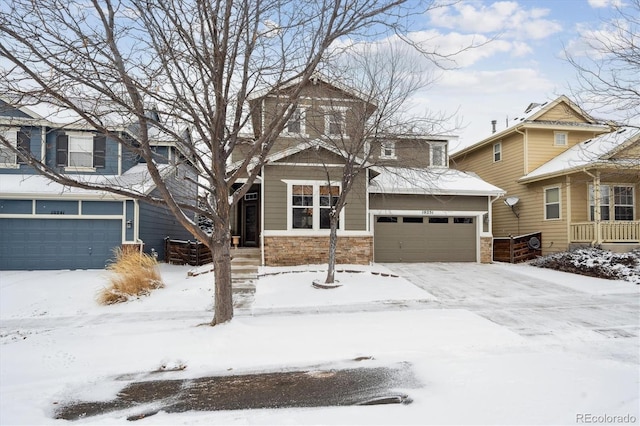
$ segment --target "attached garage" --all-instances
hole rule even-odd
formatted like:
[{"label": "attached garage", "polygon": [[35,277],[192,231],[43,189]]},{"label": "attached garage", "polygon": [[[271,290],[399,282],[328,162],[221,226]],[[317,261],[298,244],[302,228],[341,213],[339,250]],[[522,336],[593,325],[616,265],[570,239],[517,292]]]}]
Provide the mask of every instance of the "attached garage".
[{"label": "attached garage", "polygon": [[113,249],[122,244],[122,219],[52,219],[2,218],[0,222],[0,270],[14,269],[21,270],[76,269],[100,269],[105,267],[105,263],[113,257]]},{"label": "attached garage", "polygon": [[397,216],[374,216],[374,261],[379,262],[473,262],[477,261],[477,230],[475,217],[412,216]]}]

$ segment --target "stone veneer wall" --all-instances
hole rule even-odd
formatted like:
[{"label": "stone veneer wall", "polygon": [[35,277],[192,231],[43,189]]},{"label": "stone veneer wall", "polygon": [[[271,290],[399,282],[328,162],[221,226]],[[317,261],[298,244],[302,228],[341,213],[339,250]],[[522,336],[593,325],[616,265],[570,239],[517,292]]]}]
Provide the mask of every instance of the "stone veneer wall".
[{"label": "stone veneer wall", "polygon": [[492,248],[493,238],[491,237],[480,237],[480,263],[492,263],[493,259],[493,246]]},{"label": "stone veneer wall", "polygon": [[[328,259],[329,237],[278,236],[264,237],[265,265],[270,266],[288,266],[306,264],[318,264],[327,263]],[[337,263],[348,264],[368,264],[373,261],[373,237],[369,236],[350,237],[341,235],[338,239],[336,258]]]}]

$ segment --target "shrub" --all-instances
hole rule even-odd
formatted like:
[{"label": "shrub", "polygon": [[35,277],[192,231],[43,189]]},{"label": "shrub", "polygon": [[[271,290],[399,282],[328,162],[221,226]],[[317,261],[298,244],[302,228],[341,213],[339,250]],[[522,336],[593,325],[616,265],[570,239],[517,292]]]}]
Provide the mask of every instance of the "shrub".
[{"label": "shrub", "polygon": [[115,261],[107,269],[113,272],[109,280],[110,285],[102,290],[97,297],[100,304],[106,305],[128,301],[132,297],[137,297],[150,294],[151,290],[164,287],[157,266],[156,258],[136,250],[123,250],[119,247],[114,251],[115,257]]},{"label": "shrub", "polygon": [[613,252],[596,248],[583,248],[566,252],[562,252],[544,256],[530,262],[531,265],[546,268],[567,272],[600,278],[616,280],[624,280],[640,284],[640,251],[636,250],[628,253],[613,253]]}]

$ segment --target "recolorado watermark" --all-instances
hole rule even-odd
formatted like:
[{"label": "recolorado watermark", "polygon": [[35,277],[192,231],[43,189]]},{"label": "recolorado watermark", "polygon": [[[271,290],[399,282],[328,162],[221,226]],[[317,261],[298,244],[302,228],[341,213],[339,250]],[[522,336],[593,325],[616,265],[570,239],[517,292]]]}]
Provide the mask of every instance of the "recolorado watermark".
[{"label": "recolorado watermark", "polygon": [[629,414],[623,415],[594,414],[588,413],[580,413],[576,415],[576,423],[579,424],[637,424],[637,417]]}]

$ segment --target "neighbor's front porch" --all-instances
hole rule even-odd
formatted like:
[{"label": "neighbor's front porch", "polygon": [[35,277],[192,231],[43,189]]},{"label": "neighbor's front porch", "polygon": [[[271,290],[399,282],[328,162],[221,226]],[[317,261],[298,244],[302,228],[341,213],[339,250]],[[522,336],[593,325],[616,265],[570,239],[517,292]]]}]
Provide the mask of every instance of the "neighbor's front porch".
[{"label": "neighbor's front porch", "polygon": [[572,222],[570,225],[570,243],[589,243],[594,245],[598,245],[604,243],[640,243],[640,221],[603,221],[599,222],[592,221],[588,222]]}]

